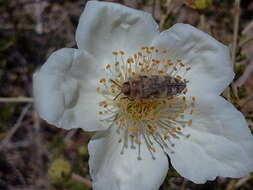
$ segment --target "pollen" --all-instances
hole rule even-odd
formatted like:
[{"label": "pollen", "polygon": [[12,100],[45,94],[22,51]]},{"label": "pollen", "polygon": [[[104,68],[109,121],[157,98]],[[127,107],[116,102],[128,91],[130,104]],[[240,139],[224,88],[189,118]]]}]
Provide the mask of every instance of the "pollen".
[{"label": "pollen", "polygon": [[187,71],[191,70],[191,67],[187,67],[189,68],[186,68],[186,72]]},{"label": "pollen", "polygon": [[[157,151],[157,148],[161,148],[165,151],[174,153],[173,149],[176,144],[174,139],[189,138],[191,135],[184,132],[184,128],[193,126],[194,122],[191,118],[194,113],[196,98],[188,95],[187,84],[189,82],[185,77],[191,69],[179,59],[175,59],[174,55],[170,55],[170,51],[165,49],[161,50],[153,46],[149,47],[145,46],[140,48],[138,51],[131,55],[121,50],[111,52],[115,62],[109,63],[105,66],[105,77],[99,80],[99,85],[95,90],[105,99],[97,103],[102,111],[97,112],[101,118],[101,122],[107,122],[110,126],[115,127],[118,135],[117,141],[122,148],[120,152],[123,156],[125,149],[137,149],[137,160],[143,160],[142,151],[144,148],[148,150],[152,159],[156,159],[155,155]],[[157,76],[158,79],[165,76],[170,76],[174,81],[181,82],[176,84],[185,84],[186,87],[180,91],[178,91],[178,86],[171,87],[171,95],[163,94],[151,96],[148,98],[138,98],[127,94],[127,89],[123,89],[123,86],[129,83],[130,78],[141,75],[150,76]],[[133,94],[138,92],[131,91]],[[173,93],[177,91],[180,93]],[[144,88],[146,84],[144,83]]]},{"label": "pollen", "polygon": [[107,64],[106,67],[106,69],[110,69],[111,68],[110,64]]},{"label": "pollen", "polygon": [[122,55],[124,55],[126,53],[123,51],[118,52]]},{"label": "pollen", "polygon": [[101,83],[105,83],[106,81],[105,77],[104,79],[103,77],[102,80],[101,78],[99,82]]}]

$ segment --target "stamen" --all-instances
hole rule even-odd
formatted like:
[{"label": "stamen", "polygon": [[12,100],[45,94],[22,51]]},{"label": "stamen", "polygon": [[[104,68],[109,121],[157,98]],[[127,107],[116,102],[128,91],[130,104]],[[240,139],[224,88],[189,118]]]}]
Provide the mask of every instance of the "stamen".
[{"label": "stamen", "polygon": [[140,134],[139,135],[138,133],[137,138],[136,144],[138,145],[138,155],[137,159],[140,160],[142,160],[141,155],[141,141],[140,137],[141,139]]},{"label": "stamen", "polygon": [[134,145],[134,135],[130,135],[131,143],[131,149],[135,149],[136,147]]},{"label": "stamen", "polygon": [[[156,147],[159,146],[165,151],[169,151],[174,153],[173,149],[175,145],[173,139],[190,138],[190,134],[184,134],[184,128],[193,126],[193,119],[186,120],[186,115],[190,117],[194,114],[194,109],[196,97],[189,97],[187,87],[188,80],[185,77],[186,73],[190,71],[192,67],[188,67],[180,60],[175,58],[170,51],[165,49],[160,50],[152,46],[150,47],[145,46],[131,56],[125,56],[128,54],[123,51],[115,51],[111,53],[115,58],[114,62],[106,65],[105,70],[108,76],[99,80],[99,86],[95,91],[103,96],[104,100],[98,103],[101,109],[97,114],[104,116],[101,121],[110,123],[111,127],[117,127],[116,131],[118,136],[117,141],[122,146],[120,153],[124,154],[126,148],[137,149],[137,159],[142,161],[142,149],[146,148],[149,152],[152,159],[155,159]],[[152,97],[145,98],[132,96],[125,93],[122,89],[125,84],[134,78],[140,76],[157,76],[157,80],[152,84],[159,86],[159,90],[163,88],[162,84],[158,84],[160,79],[166,76],[171,76],[171,85],[175,85],[184,84],[185,86],[179,93],[177,87],[170,88],[172,95],[167,92],[162,95],[157,93]],[[149,85],[144,83],[144,87],[143,93],[153,90]],[[130,88],[130,95],[137,92],[132,93]],[[177,84],[178,80],[181,83]]]},{"label": "stamen", "polygon": [[145,133],[143,133],[143,137],[144,139],[148,149],[150,153],[153,160],[155,160],[156,159],[153,153],[154,152],[156,152],[155,148],[152,147],[148,141]]}]

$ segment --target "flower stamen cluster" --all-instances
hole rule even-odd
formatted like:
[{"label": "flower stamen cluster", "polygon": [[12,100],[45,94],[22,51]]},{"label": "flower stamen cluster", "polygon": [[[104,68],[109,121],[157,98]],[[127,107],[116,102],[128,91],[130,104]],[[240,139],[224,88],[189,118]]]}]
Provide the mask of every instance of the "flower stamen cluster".
[{"label": "flower stamen cluster", "polygon": [[107,78],[101,78],[99,81],[100,85],[96,90],[106,99],[98,104],[104,110],[99,112],[99,115],[102,115],[106,117],[101,121],[110,122],[112,127],[117,127],[117,131],[119,136],[118,142],[122,144],[121,154],[124,154],[124,150],[129,147],[133,149],[138,148],[138,159],[141,160],[141,147],[143,143],[148,149],[153,159],[155,159],[154,152],[156,152],[154,144],[158,144],[165,151],[173,152],[174,143],[172,141],[173,138],[179,138],[184,137],[189,138],[190,134],[183,134],[183,128],[192,125],[192,119],[185,119],[185,114],[190,115],[194,114],[194,109],[195,97],[186,96],[187,92],[187,87],[181,92],[174,96],[161,95],[161,97],[143,99],[134,97],[127,96],[121,92],[121,88],[124,82],[128,82],[129,78],[141,75],[155,75],[159,77],[169,76],[179,80],[186,84],[190,81],[185,80],[185,76],[191,69],[190,67],[186,67],[181,60],[177,60],[172,57],[168,50],[159,50],[154,47],[142,47],[138,52],[129,57],[125,58],[126,53],[122,51],[112,52],[114,59],[114,63],[106,65],[105,69],[107,72]]}]

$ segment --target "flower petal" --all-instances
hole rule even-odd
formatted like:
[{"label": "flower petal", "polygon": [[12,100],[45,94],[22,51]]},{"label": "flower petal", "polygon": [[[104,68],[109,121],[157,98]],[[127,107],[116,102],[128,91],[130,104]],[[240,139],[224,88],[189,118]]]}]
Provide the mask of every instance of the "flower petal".
[{"label": "flower petal", "polygon": [[195,28],[190,25],[184,24],[176,24],[169,29],[163,32],[153,41],[153,45],[161,49],[168,49],[171,54],[173,58],[182,60],[185,65],[192,68],[185,76],[186,79],[189,80],[188,87],[189,92],[194,95],[205,92],[206,93],[219,94],[229,85],[232,80],[234,76],[230,59],[229,51],[228,47],[225,46],[210,36],[203,32]]},{"label": "flower petal", "polygon": [[33,77],[33,86],[34,90],[35,104],[40,115],[44,119],[49,123],[65,129],[78,128],[82,128],[89,131],[92,130],[107,129],[100,125],[97,116],[99,97],[95,91],[96,87],[95,84],[97,79],[96,79],[91,75],[95,72],[91,66],[91,65],[95,63],[93,58],[86,52],[74,49],[69,49],[65,48],[55,52],[49,58],[42,68],[35,73]]},{"label": "flower petal", "polygon": [[98,59],[100,63],[107,60],[107,58],[111,56],[112,51],[118,51],[120,50],[125,51],[130,54],[134,52],[141,46],[146,46],[150,44],[155,35],[159,34],[158,30],[158,26],[150,14],[142,11],[135,10],[119,4],[113,3],[94,1],[89,1],[82,15],[81,15],[79,23],[76,34],[76,40],[79,48],[84,49],[91,53]]},{"label": "flower petal", "polygon": [[195,112],[193,119],[193,123],[191,127],[186,127],[183,132],[192,135],[188,138],[175,139],[174,154],[168,152],[171,159],[171,162],[175,169],[184,177],[196,183],[204,183],[208,180],[213,180],[218,176],[238,178],[246,175],[253,170],[253,138],[245,120],[242,114],[238,111],[229,103],[219,96],[209,96],[202,98],[197,98],[196,103]]},{"label": "flower petal", "polygon": [[144,144],[142,145],[141,154],[142,160],[137,160],[138,153],[138,149],[134,150],[129,147],[125,149],[124,154],[121,154],[122,144],[118,142],[119,135],[116,131],[114,127],[112,127],[106,131],[100,132],[90,141],[88,146],[90,155],[89,165],[90,167],[90,173],[92,177],[93,181],[93,189],[96,190],[128,190],[132,189],[145,190],[158,190],[164,179],[165,179],[168,168],[168,161],[167,157],[163,151],[158,147],[155,149],[157,150],[154,154],[156,158],[155,160],[152,159],[150,154]]}]

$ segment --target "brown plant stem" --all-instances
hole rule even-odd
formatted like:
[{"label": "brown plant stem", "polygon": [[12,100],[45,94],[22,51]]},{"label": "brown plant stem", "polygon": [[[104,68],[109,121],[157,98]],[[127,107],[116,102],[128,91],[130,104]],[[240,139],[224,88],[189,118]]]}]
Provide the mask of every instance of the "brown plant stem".
[{"label": "brown plant stem", "polygon": [[85,185],[90,188],[92,187],[92,184],[90,180],[78,175],[74,173],[72,175],[72,179],[75,181],[79,182]]},{"label": "brown plant stem", "polygon": [[240,17],[240,0],[235,0],[235,10],[234,19],[233,36],[232,53],[232,62],[233,66],[235,65],[236,57],[237,44],[238,38],[239,25]]},{"label": "brown plant stem", "polygon": [[0,97],[0,103],[31,103],[33,102],[33,98],[27,97]]}]

